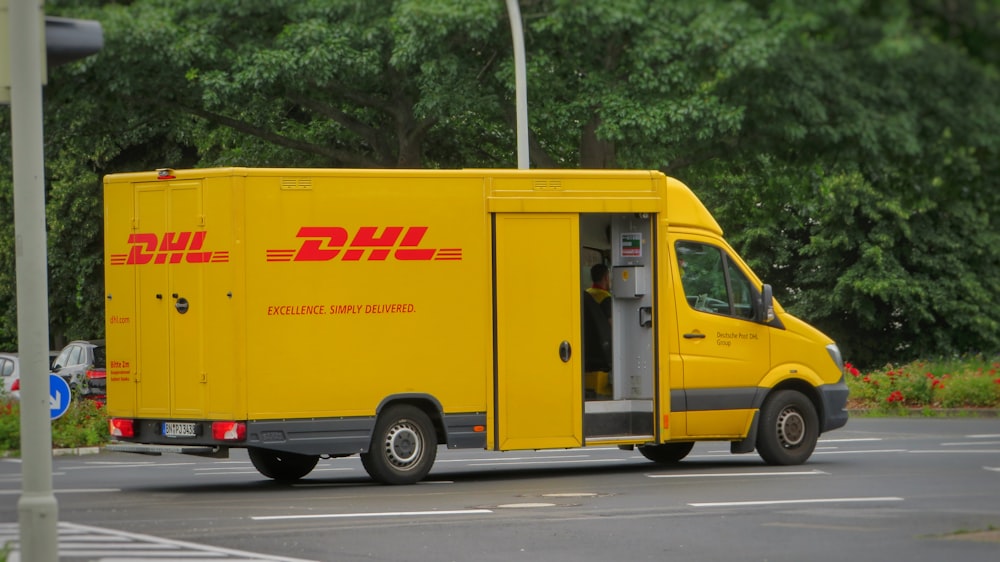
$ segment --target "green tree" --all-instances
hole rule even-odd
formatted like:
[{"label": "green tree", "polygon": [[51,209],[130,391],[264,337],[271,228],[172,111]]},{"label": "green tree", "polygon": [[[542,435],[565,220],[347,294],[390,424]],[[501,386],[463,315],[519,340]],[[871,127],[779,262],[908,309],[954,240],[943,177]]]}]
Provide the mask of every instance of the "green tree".
[{"label": "green tree", "polygon": [[[1000,111],[997,106],[1000,3],[915,0],[837,2],[648,0],[598,1],[522,0],[528,55],[531,158],[535,167],[617,167],[661,169],[692,184],[760,276],[775,286],[784,305],[837,338],[859,365],[926,355],[1000,350],[1000,243],[997,226]],[[196,1],[140,0],[107,4],[99,0],[49,0],[48,13],[102,20],[107,44],[99,56],[53,71],[46,93],[46,135],[53,332],[69,337],[98,335],[102,313],[100,177],[108,172],[221,165],[357,167],[511,167],[515,162],[513,69],[507,16],[500,0],[402,0],[361,3],[354,0]],[[0,229],[0,281],[13,279],[12,231]],[[10,215],[9,177],[0,179],[0,213]],[[13,314],[0,317],[0,338],[13,338]],[[0,283],[0,304],[13,302],[13,283]]]},{"label": "green tree", "polygon": [[[746,119],[727,159],[686,170],[697,181],[717,186],[706,195],[736,244],[753,258],[759,273],[784,291],[782,299],[795,312],[817,324],[841,342],[849,356],[862,365],[914,357],[1000,349],[1000,263],[997,183],[1000,113],[993,92],[998,91],[996,60],[970,58],[963,34],[942,38],[925,2],[879,4],[859,2],[796,15],[785,3],[770,3],[766,8],[798,22],[798,28],[765,69],[751,71],[731,83],[733,95],[746,100]],[[982,4],[986,18],[996,22],[997,3]]]}]

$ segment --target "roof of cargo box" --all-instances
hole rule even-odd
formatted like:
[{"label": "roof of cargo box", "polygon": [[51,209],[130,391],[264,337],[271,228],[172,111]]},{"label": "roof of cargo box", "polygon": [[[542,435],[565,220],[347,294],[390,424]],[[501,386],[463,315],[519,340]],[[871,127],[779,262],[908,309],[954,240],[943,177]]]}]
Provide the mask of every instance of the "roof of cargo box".
[{"label": "roof of cargo box", "polygon": [[229,167],[225,168],[183,169],[165,168],[153,171],[109,175],[104,178],[105,184],[173,180],[192,180],[201,178],[250,176],[263,177],[345,177],[396,178],[430,176],[445,178],[483,178],[491,212],[597,212],[608,213],[625,212],[664,213],[671,226],[699,228],[721,235],[723,230],[694,193],[683,183],[654,170],[475,169],[447,170],[412,169],[268,168]]}]

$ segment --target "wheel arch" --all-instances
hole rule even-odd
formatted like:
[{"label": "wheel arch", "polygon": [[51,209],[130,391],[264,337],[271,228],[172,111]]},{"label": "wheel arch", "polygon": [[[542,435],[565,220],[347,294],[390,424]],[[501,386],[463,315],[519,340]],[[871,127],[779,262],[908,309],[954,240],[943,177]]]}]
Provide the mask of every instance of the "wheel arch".
[{"label": "wheel arch", "polygon": [[790,378],[782,381],[768,390],[764,396],[761,405],[773,394],[782,390],[792,390],[798,392],[806,397],[812,404],[816,411],[818,419],[820,423],[820,434],[823,431],[822,422],[825,418],[824,405],[817,388],[805,380],[796,378]]},{"label": "wheel arch", "polygon": [[447,433],[443,419],[443,408],[441,404],[434,396],[424,393],[404,393],[389,396],[383,399],[376,408],[376,418],[388,408],[398,405],[409,405],[418,408],[426,414],[433,425],[437,444],[447,444]]}]

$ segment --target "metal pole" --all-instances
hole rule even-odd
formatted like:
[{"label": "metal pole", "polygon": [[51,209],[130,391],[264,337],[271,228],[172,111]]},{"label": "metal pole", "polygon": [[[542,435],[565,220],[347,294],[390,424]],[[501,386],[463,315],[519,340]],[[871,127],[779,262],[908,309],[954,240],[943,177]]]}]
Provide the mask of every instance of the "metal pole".
[{"label": "metal pole", "polygon": [[517,0],[506,0],[512,35],[515,66],[516,120],[518,164],[518,169],[529,169],[528,129],[527,102],[526,71],[526,66],[524,40],[521,16]]},{"label": "metal pole", "polygon": [[58,562],[58,507],[52,488],[52,455],[48,376],[48,335],[46,226],[45,222],[41,56],[42,5],[39,0],[9,0],[11,71],[11,106],[18,332],[18,345],[21,376],[21,420],[22,492],[18,505],[20,528],[20,560],[34,562]]}]

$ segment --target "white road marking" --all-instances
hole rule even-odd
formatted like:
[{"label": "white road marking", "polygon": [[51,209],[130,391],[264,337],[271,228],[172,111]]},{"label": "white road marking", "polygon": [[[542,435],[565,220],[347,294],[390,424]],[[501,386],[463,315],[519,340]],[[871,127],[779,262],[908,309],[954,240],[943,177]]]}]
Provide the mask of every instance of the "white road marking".
[{"label": "white road marking", "polygon": [[[507,462],[530,461],[542,459],[560,459],[583,458],[591,458],[591,455],[581,454],[573,454],[571,455],[554,455],[544,456],[522,457],[499,457],[495,459],[491,459],[491,461],[500,463]],[[466,458],[464,459],[437,459],[434,463],[459,462],[476,462],[484,460],[483,458]]]},{"label": "white road marking", "polygon": [[[105,493],[120,492],[122,489],[114,488],[94,488],[92,489],[54,489],[52,493],[57,494],[84,493]],[[18,489],[16,490],[0,490],[0,495],[18,495],[22,494],[23,490]]]},{"label": "white road marking", "polygon": [[827,498],[784,500],[733,501],[731,502],[710,502],[688,503],[689,506],[698,507],[725,507],[748,506],[782,505],[795,504],[826,503],[844,503],[877,502],[901,501],[905,500],[900,497],[869,497],[867,498]]},{"label": "white road marking", "polygon": [[1000,467],[994,467],[984,466],[983,469],[989,471],[1000,472]]},{"label": "white road marking", "polygon": [[883,449],[877,450],[852,450],[830,451],[820,451],[813,453],[816,455],[845,454],[861,454],[884,453],[898,453],[907,452],[907,449]]},{"label": "white road marking", "polygon": [[494,511],[487,509],[472,509],[468,510],[415,511],[405,512],[369,512],[347,513],[315,514],[272,516],[253,516],[249,519],[257,521],[295,520],[310,519],[355,518],[398,517],[434,516],[445,515],[463,515],[492,514]]},{"label": "white road marking", "polygon": [[1000,445],[1000,441],[981,441],[971,442],[965,441],[967,442],[951,442],[941,443],[940,446],[969,446],[992,445]]},{"label": "white road marking", "polygon": [[870,438],[855,438],[833,439],[821,439],[817,442],[822,443],[836,443],[859,442],[881,441],[884,439],[876,437]]},{"label": "white road marking", "polygon": [[730,477],[778,476],[792,476],[815,475],[829,475],[829,473],[818,470],[813,471],[779,472],[754,472],[732,473],[695,473],[673,474],[647,474],[646,476],[652,478],[707,478]]},{"label": "white road marking", "polygon": [[490,466],[509,466],[538,465],[577,463],[621,462],[627,459],[618,458],[613,459],[596,459],[574,460],[531,461],[523,461],[514,463],[508,462],[492,462],[470,463],[466,466],[475,466],[479,467]]},{"label": "white road marking", "polygon": [[989,439],[1000,438],[1000,434],[973,434],[964,436],[969,439]]},{"label": "white road marking", "polygon": [[[87,560],[99,562],[136,562],[142,560],[201,562],[219,561],[230,562],[311,562],[307,560],[281,556],[259,554],[251,552],[167,539],[153,536],[88,526],[60,521],[58,525],[59,554],[60,560]],[[5,523],[0,525],[0,538],[14,543],[15,548],[6,559],[10,562],[23,562],[17,549],[18,523]]]},{"label": "white road marking", "polygon": [[954,449],[950,450],[910,450],[909,453],[918,454],[1000,454],[1000,449]]},{"label": "white road marking", "polygon": [[160,468],[165,467],[188,466],[197,464],[192,462],[156,463],[140,462],[142,463],[89,463],[85,466],[65,466],[60,469],[67,470],[99,469],[120,468]]}]

